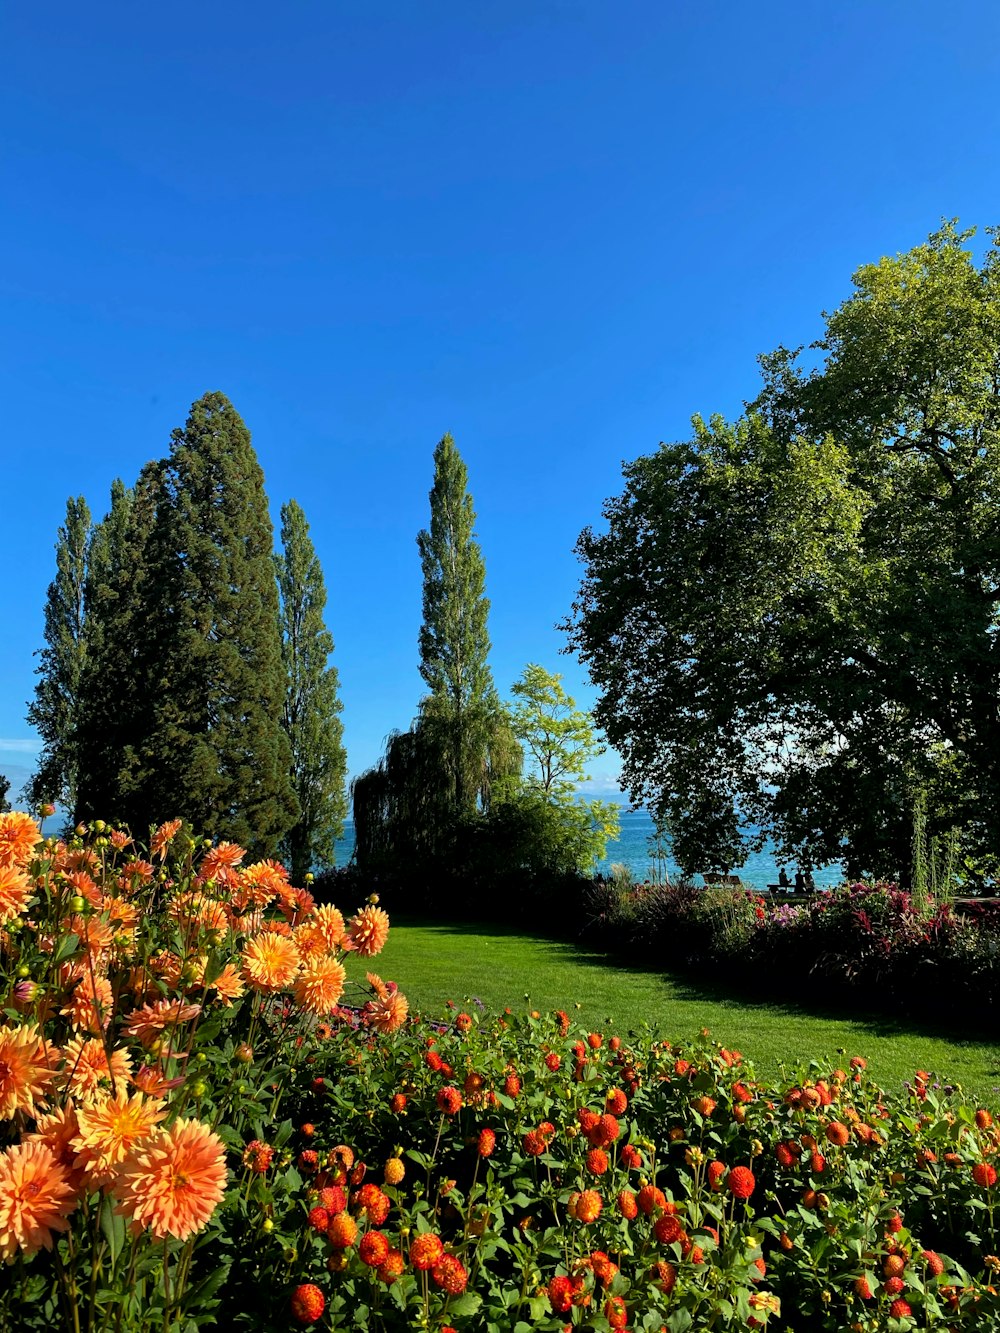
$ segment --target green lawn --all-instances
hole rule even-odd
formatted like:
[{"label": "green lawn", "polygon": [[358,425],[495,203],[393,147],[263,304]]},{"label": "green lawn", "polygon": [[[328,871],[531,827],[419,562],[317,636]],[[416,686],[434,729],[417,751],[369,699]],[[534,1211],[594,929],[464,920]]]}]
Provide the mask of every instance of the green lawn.
[{"label": "green lawn", "polygon": [[381,975],[398,983],[414,1009],[435,1017],[449,998],[459,1004],[477,996],[490,1011],[512,1008],[564,1009],[592,1028],[608,1023],[623,1033],[645,1020],[658,1027],[663,1038],[693,1037],[704,1026],[722,1043],[740,1049],[763,1074],[813,1058],[836,1057],[838,1050],[867,1057],[872,1074],[886,1089],[896,1089],[919,1068],[937,1073],[943,1082],[959,1082],[970,1096],[993,1107],[1000,1105],[1000,1044],[884,1017],[842,1019],[823,1005],[822,988],[803,978],[803,995],[793,1004],[758,1003],[709,987],[697,990],[689,981],[644,967],[630,969],[588,950],[503,929],[461,925],[394,922],[386,949],[376,964]]}]

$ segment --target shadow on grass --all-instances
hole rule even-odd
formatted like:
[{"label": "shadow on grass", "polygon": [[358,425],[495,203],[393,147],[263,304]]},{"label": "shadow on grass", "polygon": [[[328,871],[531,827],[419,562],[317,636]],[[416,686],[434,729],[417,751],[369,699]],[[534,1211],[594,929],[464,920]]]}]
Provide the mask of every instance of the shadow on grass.
[{"label": "shadow on grass", "polygon": [[[629,957],[617,950],[604,951],[586,943],[577,943],[508,923],[451,921],[395,915],[393,923],[450,936],[486,935],[513,940],[521,939],[542,945],[563,962],[607,968],[611,967],[661,979],[677,1000],[694,1003],[708,1002],[767,1012],[792,1022],[798,1018],[848,1023],[877,1038],[918,1037],[939,1039],[957,1047],[991,1045],[997,1049],[996,1067],[988,1069],[989,1076],[1000,1076],[1000,1046],[995,1023],[976,1022],[975,1017],[962,1013],[950,1021],[878,1012],[840,997],[828,1000],[813,993],[798,1000],[765,992],[750,995],[744,986],[727,984],[715,978],[693,978],[682,970],[668,968],[649,959]],[[822,985],[805,975],[804,984]]]}]

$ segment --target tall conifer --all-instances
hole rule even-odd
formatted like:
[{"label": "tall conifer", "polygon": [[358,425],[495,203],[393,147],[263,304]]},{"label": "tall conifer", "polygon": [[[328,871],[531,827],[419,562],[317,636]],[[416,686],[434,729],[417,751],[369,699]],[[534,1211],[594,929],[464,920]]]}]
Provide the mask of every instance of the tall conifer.
[{"label": "tall conifer", "polygon": [[150,540],[164,493],[163,462],[146,463],[132,489],[116,479],[111,488],[111,511],[94,527],[89,549],[85,598],[86,654],[80,687],[81,703],[74,731],[80,771],[74,816],[76,820],[100,817],[128,822],[141,834],[149,823],[167,817],[147,808],[141,796],[146,779],[146,743],[153,728],[152,663],[156,655],[157,601],[151,590]]},{"label": "tall conifer", "polygon": [[84,628],[84,596],[91,517],[85,498],[81,496],[67,500],[65,525],[59,528],[56,546],[56,577],[49,586],[44,614],[45,647],[41,650],[34,699],[28,706],[27,721],[39,731],[44,745],[28,788],[33,802],[56,801],[74,804],[77,784],[77,759],[73,736],[78,712],[81,674],[85,655]]},{"label": "tall conifer", "polygon": [[138,832],[165,818],[181,816],[202,833],[239,842],[254,854],[270,854],[299,817],[290,777],[290,749],[281,723],[285,692],[273,557],[273,536],[261,470],[244,423],[224,395],[212,393],[194,403],[185,427],[172,432],[170,458],[147,466],[118,526],[109,522],[93,590],[100,642],[88,680],[85,732],[93,747],[87,783],[81,786],[79,813],[124,819]]},{"label": "tall conifer", "polygon": [[347,809],[346,766],[337,669],[328,663],[335,644],[323,617],[327,597],[322,570],[309,534],[309,526],[301,508],[293,499],[282,508],[282,553],[275,558],[281,608],[282,650],[286,679],[283,725],[290,744],[292,785],[301,810],[299,820],[286,836],[281,848],[297,885],[314,865],[333,865],[336,839],[342,834]]}]

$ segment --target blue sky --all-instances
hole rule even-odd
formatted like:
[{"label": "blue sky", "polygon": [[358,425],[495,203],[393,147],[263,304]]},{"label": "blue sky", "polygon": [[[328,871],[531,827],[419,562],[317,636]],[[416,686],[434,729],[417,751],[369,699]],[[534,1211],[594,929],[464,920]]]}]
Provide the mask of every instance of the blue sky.
[{"label": "blue sky", "polygon": [[[555,625],[567,611],[580,575],[572,543],[620,485],[620,463],[686,434],[692,412],[734,414],[755,389],[757,353],[814,338],[859,264],[918,244],[944,215],[982,226],[1000,222],[1000,9],[993,3],[701,3],[553,0],[465,5],[394,0],[81,6],[8,5],[0,21],[0,245],[3,636],[0,652],[0,770],[19,779],[33,759],[26,713],[57,529],[73,493],[102,515],[113,477],[132,481],[204,391],[225,391],[251,428],[275,515],[289,496],[303,504],[326,575],[351,772],[376,760],[386,731],[409,724],[419,699],[420,574],[414,535],[426,523],[434,443],[451,430],[468,466],[492,604],[493,674],[504,693],[529,660],[560,670],[583,703],[594,698]],[[611,754],[595,764],[595,787],[608,786],[617,768]]]}]

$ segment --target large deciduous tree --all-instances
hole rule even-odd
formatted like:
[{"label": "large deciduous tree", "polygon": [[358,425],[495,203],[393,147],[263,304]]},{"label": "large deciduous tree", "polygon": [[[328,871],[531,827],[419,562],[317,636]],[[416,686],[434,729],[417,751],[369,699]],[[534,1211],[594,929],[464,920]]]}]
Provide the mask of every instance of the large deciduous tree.
[{"label": "large deciduous tree", "polygon": [[928,793],[929,826],[963,825],[969,843],[985,853],[1000,853],[1000,640],[1000,257],[995,240],[978,264],[964,234],[948,224],[912,251],[859,269],[853,294],[832,314],[810,357],[783,349],[762,359],[765,387],[740,421],[695,422],[694,438],[626,465],[624,492],[606,503],[607,531],[584,530],[577,546],[586,571],[568,626],[572,643],[601,692],[594,715],[622,755],[628,790],[666,818],[680,863],[691,869],[740,861],[740,820],[752,820],[776,837],[785,853],[821,862],[844,857],[855,872],[907,873],[915,793]]},{"label": "large deciduous tree", "polygon": [[57,801],[72,806],[76,800],[78,756],[74,738],[80,703],[80,684],[85,655],[84,609],[88,546],[91,534],[91,513],[83,495],[67,500],[65,524],[59,528],[56,546],[56,575],[48,589],[44,613],[44,640],[33,701],[28,705],[27,720],[40,734],[43,744],[37,767],[27,787],[34,803]]},{"label": "large deciduous tree", "polygon": [[551,673],[538,664],[529,663],[513,687],[510,726],[525,755],[526,766],[513,799],[533,808],[536,858],[565,870],[591,871],[604,855],[608,841],[616,838],[619,827],[618,806],[612,802],[581,798],[578,785],[586,778],[586,764],[606,751],[595,733],[593,715],[577,708],[575,700],[564,691],[561,674]]},{"label": "large deciduous tree", "polygon": [[345,754],[337,671],[329,662],[335,643],[323,620],[327,597],[322,570],[309,534],[309,527],[302,509],[293,499],[282,508],[281,553],[275,557],[281,608],[282,649],[286,679],[283,725],[290,745],[292,785],[300,808],[299,819],[283,840],[281,850],[288,861],[294,882],[299,884],[314,865],[324,867],[334,864],[335,842],[342,833],[347,810]]}]

